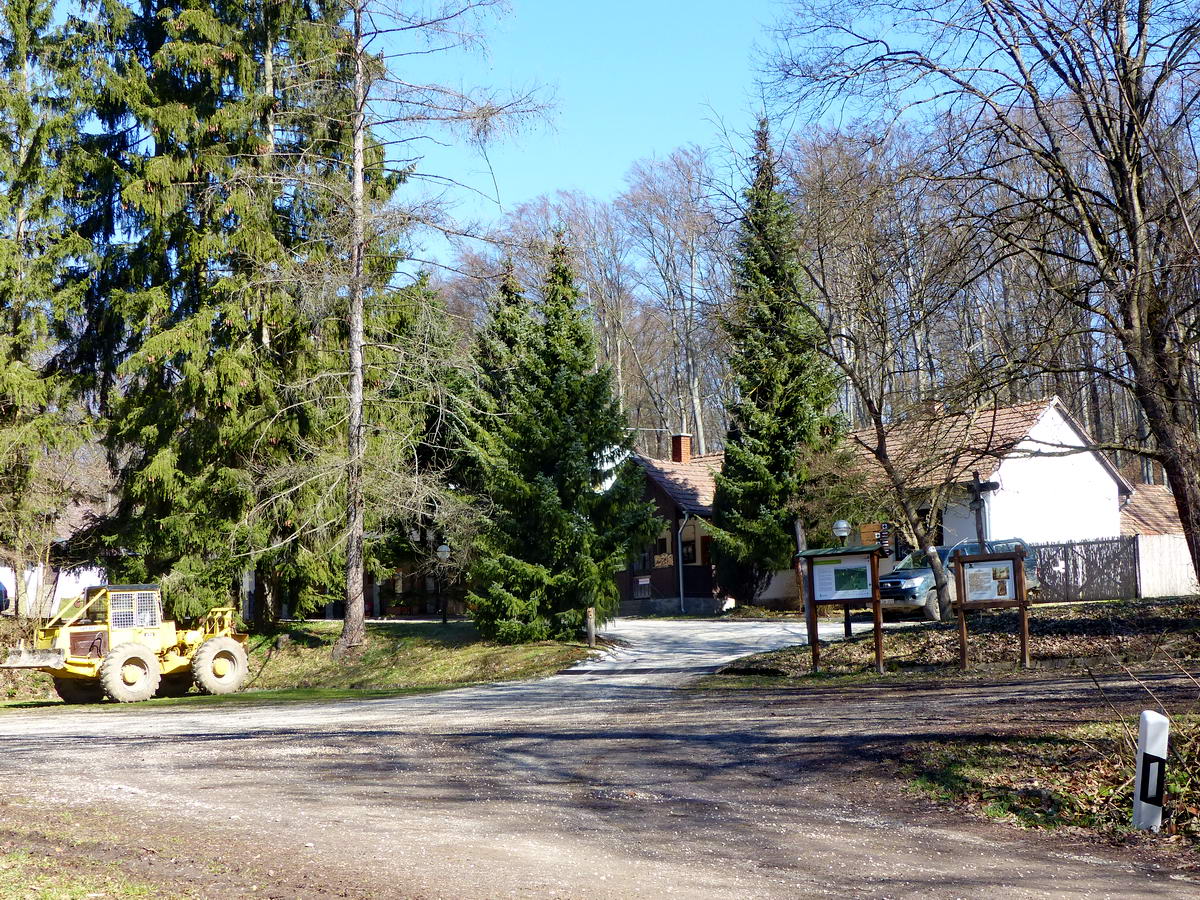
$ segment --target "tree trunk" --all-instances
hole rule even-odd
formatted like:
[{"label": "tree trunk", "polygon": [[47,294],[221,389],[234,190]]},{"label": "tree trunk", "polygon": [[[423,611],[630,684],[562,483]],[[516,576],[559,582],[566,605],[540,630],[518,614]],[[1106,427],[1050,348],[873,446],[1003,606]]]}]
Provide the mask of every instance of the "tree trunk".
[{"label": "tree trunk", "polygon": [[[1170,379],[1159,379],[1135,362],[1134,367],[1139,405],[1145,413],[1146,428],[1157,446],[1160,460],[1174,496],[1194,570],[1200,574],[1200,443],[1190,421],[1192,403],[1178,397],[1178,391],[1171,391]],[[1163,402],[1165,398],[1173,398],[1175,402]],[[1173,414],[1177,409],[1182,415]]]},{"label": "tree trunk", "polygon": [[279,620],[279,598],[274,581],[270,573],[260,567],[255,570],[254,583],[254,622],[257,631],[264,631]]},{"label": "tree trunk", "polygon": [[39,562],[37,570],[39,575],[37,589],[33,592],[34,615],[39,618],[48,618],[54,615],[57,611],[54,600],[61,574],[61,569],[50,564],[47,552],[45,561]]},{"label": "tree trunk", "polygon": [[351,228],[349,304],[349,364],[347,466],[347,510],[345,614],[343,631],[333,649],[335,656],[340,656],[363,643],[365,636],[364,607],[364,527],[363,466],[364,449],[363,392],[364,298],[365,206],[364,202],[365,160],[366,52],[363,39],[363,6],[359,3],[353,7],[355,51],[354,66],[351,195]]},{"label": "tree trunk", "polygon": [[19,619],[29,614],[28,593],[28,583],[25,576],[26,562],[24,556],[16,556],[11,561],[14,573],[14,585],[13,612],[14,618]]},{"label": "tree trunk", "polygon": [[697,455],[705,455],[707,451],[706,437],[704,424],[699,382],[694,350],[690,345],[690,336],[687,358],[687,362],[689,381],[689,390],[694,426],[695,443]]}]

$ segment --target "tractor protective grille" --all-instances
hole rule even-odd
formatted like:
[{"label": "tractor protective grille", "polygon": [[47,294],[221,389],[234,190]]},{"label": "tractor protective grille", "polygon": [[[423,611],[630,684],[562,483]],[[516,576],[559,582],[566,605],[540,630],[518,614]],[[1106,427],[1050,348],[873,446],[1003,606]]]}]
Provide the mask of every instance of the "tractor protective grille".
[{"label": "tractor protective grille", "polygon": [[111,593],[109,598],[111,620],[113,628],[157,627],[159,623],[158,608],[155,591],[124,591]]}]

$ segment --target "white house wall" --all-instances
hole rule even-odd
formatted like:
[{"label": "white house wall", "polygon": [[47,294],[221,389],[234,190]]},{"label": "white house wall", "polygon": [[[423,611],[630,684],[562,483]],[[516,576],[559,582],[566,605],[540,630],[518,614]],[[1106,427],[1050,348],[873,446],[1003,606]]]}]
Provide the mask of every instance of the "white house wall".
[{"label": "white house wall", "polygon": [[[987,496],[988,538],[1021,538],[1031,542],[1055,542],[1116,537],[1121,535],[1118,483],[1093,452],[1063,455],[1063,447],[1083,447],[1082,439],[1055,408],[1050,405],[1013,454],[1004,459],[991,479],[1000,482],[1000,489]],[[1021,454],[1039,452],[1056,455],[1030,456]]]},{"label": "white house wall", "polygon": [[789,569],[776,572],[759,597],[760,601],[775,601],[789,599],[796,603],[798,596],[798,589],[794,570]]},{"label": "white house wall", "polygon": [[[36,616],[47,617],[57,611],[62,599],[82,595],[87,587],[106,584],[106,571],[96,567],[61,571],[50,608],[35,611]],[[27,570],[25,577],[25,596],[29,598],[36,597],[42,586],[44,569],[39,566]],[[10,603],[9,611],[11,615],[16,603],[16,572],[10,567],[0,567],[0,579],[8,593]],[[30,610],[22,610],[22,614],[29,614]]]},{"label": "white house wall", "polygon": [[1137,543],[1140,588],[1142,597],[1164,597],[1200,594],[1200,584],[1197,580],[1184,535],[1162,535],[1139,535]]},{"label": "white house wall", "polygon": [[962,541],[976,541],[975,515],[968,507],[969,500],[965,497],[948,500],[943,509],[942,527],[943,531],[943,545],[952,546]]}]

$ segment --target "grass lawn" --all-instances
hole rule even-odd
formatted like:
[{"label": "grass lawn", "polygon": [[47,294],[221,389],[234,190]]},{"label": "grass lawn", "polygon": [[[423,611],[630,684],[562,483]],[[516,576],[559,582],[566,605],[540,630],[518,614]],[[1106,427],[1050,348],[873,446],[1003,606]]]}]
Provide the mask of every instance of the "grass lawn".
[{"label": "grass lawn", "polygon": [[[289,624],[272,635],[252,635],[248,641],[250,676],[243,693],[221,697],[193,695],[176,699],[156,699],[140,705],[167,705],[179,703],[235,703],[318,699],[358,699],[434,690],[504,680],[528,679],[552,674],[590,655],[585,645],[548,642],[519,645],[500,645],[482,640],[472,623],[389,622],[367,624],[367,643],[351,658],[334,660],[329,651],[341,630],[341,622],[319,620]],[[49,676],[36,672],[0,670],[0,705],[25,707],[58,701]],[[125,704],[103,704],[107,707],[131,708]]]},{"label": "grass lawn", "polygon": [[[904,754],[904,773],[914,791],[1023,827],[1078,828],[1120,840],[1131,835],[1132,789],[1138,720],[1118,718],[1115,712],[1097,724],[1063,726],[1059,730],[948,738],[909,747]],[[1030,612],[1032,661],[1059,674],[1090,671],[1195,671],[1200,660],[1200,598],[1036,606]],[[884,631],[884,648],[889,677],[953,680],[996,676],[998,671],[1020,672],[1017,612],[995,611],[969,616],[969,657],[975,672],[959,672],[957,622],[919,623]],[[721,690],[875,683],[873,635],[868,632],[844,641],[822,642],[822,673],[810,675],[810,648],[797,646],[743,658],[698,683],[700,688]],[[1158,839],[1200,849],[1200,713],[1185,711],[1173,716],[1164,807],[1164,835]]]},{"label": "grass lawn", "polygon": [[[1131,834],[1133,775],[1135,768],[1137,719],[1133,718],[1071,727],[1041,735],[955,740],[914,746],[906,753],[905,770],[914,789],[939,800],[963,805],[983,815],[1025,827],[1080,827],[1117,839]],[[1200,847],[1200,714],[1173,716],[1164,805],[1163,839]]]},{"label": "grass lawn", "polygon": [[[1034,665],[1059,671],[1119,669],[1123,665],[1147,668],[1175,669],[1178,661],[1200,659],[1200,598],[1165,601],[1123,601],[1035,606],[1030,613],[1030,652]],[[701,687],[722,688],[770,686],[792,683],[866,680],[875,677],[873,634],[866,632],[843,641],[821,642],[821,673],[813,677],[809,671],[811,659],[808,646],[797,646],[742,658],[704,681]],[[888,628],[884,634],[884,658],[889,673],[960,677],[957,620],[937,623],[913,623],[910,627]],[[1018,613],[999,609],[968,615],[968,649],[971,668],[992,673],[1019,668]]]},{"label": "grass lawn", "polygon": [[131,877],[116,866],[81,861],[73,857],[68,866],[64,866],[50,854],[32,854],[23,850],[13,850],[9,852],[0,852],[0,897],[16,900],[84,900],[88,898],[112,898],[116,900],[127,900],[131,898],[157,898],[180,897],[185,895],[173,891],[169,892]]}]

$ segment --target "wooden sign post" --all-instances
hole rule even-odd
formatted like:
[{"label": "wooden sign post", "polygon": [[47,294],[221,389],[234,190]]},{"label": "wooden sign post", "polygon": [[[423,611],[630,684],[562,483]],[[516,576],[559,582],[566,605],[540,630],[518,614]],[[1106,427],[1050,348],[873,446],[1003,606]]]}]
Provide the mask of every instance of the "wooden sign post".
[{"label": "wooden sign post", "polygon": [[1023,549],[1012,552],[966,555],[959,551],[954,554],[956,595],[954,607],[957,614],[959,629],[960,669],[967,671],[968,661],[966,610],[1015,608],[1019,610],[1020,626],[1019,631],[1021,667],[1027,669],[1031,667],[1029,651],[1029,602],[1026,588]]},{"label": "wooden sign post", "polygon": [[[819,671],[820,655],[817,614],[819,605],[834,605],[843,607],[846,635],[850,637],[850,609],[870,608],[873,612],[876,672],[883,675],[882,612],[878,581],[878,568],[881,545],[874,545],[806,550],[796,554],[797,573],[805,587],[806,630],[811,653],[813,674]],[[802,577],[800,570],[802,563],[807,567]]]}]

